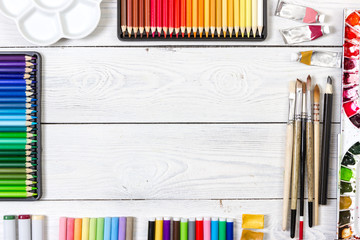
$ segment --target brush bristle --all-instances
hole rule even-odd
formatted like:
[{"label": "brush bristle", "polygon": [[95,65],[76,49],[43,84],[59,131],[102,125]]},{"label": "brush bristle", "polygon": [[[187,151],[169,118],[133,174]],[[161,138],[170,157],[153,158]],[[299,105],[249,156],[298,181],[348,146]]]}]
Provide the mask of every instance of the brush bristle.
[{"label": "brush bristle", "polygon": [[316,83],[314,90],[314,102],[320,103],[318,102],[320,102],[320,90],[318,85]]},{"label": "brush bristle", "polygon": [[332,84],[332,78],[329,76],[328,75],[327,82],[328,84]]},{"label": "brush bristle", "polygon": [[307,80],[306,87],[307,85],[307,90],[310,91],[311,91],[311,83],[312,79],[311,79],[310,75],[308,75]]},{"label": "brush bristle", "polygon": [[302,82],[302,93],[306,93],[306,83],[304,82]]},{"label": "brush bristle", "polygon": [[289,84],[289,92],[291,93],[295,93],[295,86],[296,82],[294,81],[290,81]]},{"label": "brush bristle", "polygon": [[302,81],[298,79],[297,78],[296,84],[296,88],[302,88]]}]

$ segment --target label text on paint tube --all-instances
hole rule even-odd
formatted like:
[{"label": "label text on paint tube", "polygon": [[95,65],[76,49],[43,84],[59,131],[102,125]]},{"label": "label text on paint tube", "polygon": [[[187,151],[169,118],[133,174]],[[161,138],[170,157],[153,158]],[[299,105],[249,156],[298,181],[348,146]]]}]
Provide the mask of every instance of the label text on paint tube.
[{"label": "label text on paint tube", "polygon": [[292,61],[297,61],[307,65],[336,68],[341,68],[341,64],[342,56],[340,52],[315,51],[306,51],[302,52],[294,53],[290,56]]},{"label": "label text on paint tube", "polygon": [[279,0],[275,13],[275,15],[281,17],[289,19],[301,21],[305,23],[320,23],[324,22],[325,16],[323,15],[318,14],[318,12],[311,8],[294,4],[285,2],[286,1],[280,0]]}]

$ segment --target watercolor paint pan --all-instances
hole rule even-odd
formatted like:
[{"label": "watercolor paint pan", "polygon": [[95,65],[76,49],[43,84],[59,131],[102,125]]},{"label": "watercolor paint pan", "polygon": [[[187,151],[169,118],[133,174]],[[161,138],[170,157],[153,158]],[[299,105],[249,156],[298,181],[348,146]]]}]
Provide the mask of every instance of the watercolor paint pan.
[{"label": "watercolor paint pan", "polygon": [[231,41],[229,42],[235,41],[258,42],[263,41],[267,38],[268,32],[267,6],[267,0],[263,0],[263,29],[261,37],[257,32],[256,38],[251,34],[250,38],[246,37],[240,37],[236,38],[234,33],[231,39],[228,32],[227,35],[225,39],[222,31],[219,38],[216,33],[213,39],[210,35],[207,39],[204,33],[202,38],[199,37],[199,31],[195,39],[191,31],[191,36],[187,38],[187,31],[184,38],[179,35],[177,39],[174,35],[171,39],[168,33],[166,39],[162,31],[159,38],[156,32],[155,37],[151,37],[147,38],[145,33],[141,39],[139,32],[136,39],[132,33],[132,37],[128,36],[127,32],[123,33],[121,26],[121,0],[117,0],[117,35],[119,40],[124,41],[136,41],[140,42],[145,41],[161,41],[165,42],[170,41],[179,41],[177,42],[186,41],[217,41],[222,42]]},{"label": "watercolor paint pan", "polygon": [[0,201],[36,201],[41,199],[43,193],[42,190],[42,158],[41,154],[42,150],[42,145],[41,114],[41,93],[42,71],[42,58],[41,54],[37,52],[27,51],[11,51],[13,52],[5,51],[0,51],[0,56],[13,55],[24,55],[31,56],[34,58],[33,62],[36,63],[36,70],[33,75],[32,79],[36,81],[36,83],[32,84],[33,89],[36,94],[36,98],[37,100],[35,104],[38,106],[32,108],[37,112],[33,115],[37,117],[36,122],[37,122],[36,129],[30,132],[37,134],[36,141],[37,139],[36,148],[31,151],[35,154],[30,156],[37,158],[36,163],[37,164],[34,169],[36,170],[36,182],[33,186],[37,188],[36,193],[38,194],[35,196],[24,198],[1,198],[0,196]]}]

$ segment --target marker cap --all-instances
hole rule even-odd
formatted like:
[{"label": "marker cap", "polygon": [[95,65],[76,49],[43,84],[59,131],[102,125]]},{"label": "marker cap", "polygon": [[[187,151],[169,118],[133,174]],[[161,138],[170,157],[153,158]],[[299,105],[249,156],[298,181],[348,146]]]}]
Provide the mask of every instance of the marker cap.
[{"label": "marker cap", "polygon": [[32,217],[29,215],[20,215],[19,214],[18,219],[29,219]]},{"label": "marker cap", "polygon": [[42,215],[33,215],[32,218],[32,220],[44,220],[44,216]]},{"label": "marker cap", "polygon": [[5,220],[15,220],[16,218],[16,216],[14,215],[6,215],[2,218]]}]

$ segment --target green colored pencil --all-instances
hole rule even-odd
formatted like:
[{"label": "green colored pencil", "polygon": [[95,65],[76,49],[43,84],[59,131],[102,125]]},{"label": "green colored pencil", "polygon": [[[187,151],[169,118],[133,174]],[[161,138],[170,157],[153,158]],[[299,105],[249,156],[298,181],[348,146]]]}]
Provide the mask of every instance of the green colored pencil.
[{"label": "green colored pencil", "polygon": [[9,162],[11,163],[5,162],[0,162],[0,168],[24,168],[33,167],[37,165],[32,163],[26,162]]},{"label": "green colored pencil", "polygon": [[37,193],[34,193],[23,191],[19,192],[0,192],[0,198],[25,198],[30,197],[37,196]]},{"label": "green colored pencil", "polygon": [[0,146],[3,145],[9,144],[10,145],[14,144],[18,145],[19,143],[19,145],[32,143],[36,143],[38,141],[36,140],[24,138],[0,138]]},{"label": "green colored pencil", "polygon": [[37,184],[37,182],[36,181],[24,180],[16,180],[2,179],[4,180],[0,180],[0,186],[7,186],[12,185],[25,186]]},{"label": "green colored pencil", "polygon": [[0,163],[3,162],[22,162],[31,161],[35,161],[38,159],[33,157],[19,156],[0,156]]},{"label": "green colored pencil", "polygon": [[0,125],[0,132],[28,132],[37,130],[37,128],[32,126],[27,127],[23,126],[15,127],[17,126],[13,127],[11,126],[1,127]]},{"label": "green colored pencil", "polygon": [[36,153],[37,152],[22,150],[11,150],[7,151],[3,150],[5,151],[0,150],[0,156],[20,156],[31,155],[35,155]]},{"label": "green colored pencil", "polygon": [[22,173],[23,174],[36,172],[36,170],[29,168],[0,168],[0,174],[4,174],[5,172],[5,174],[9,173],[20,174]]},{"label": "green colored pencil", "polygon": [[26,138],[35,137],[38,135],[36,134],[24,132],[0,132],[0,138]]},{"label": "green colored pencil", "polygon": [[36,146],[20,144],[0,144],[0,150],[24,150],[35,149],[38,147]]},{"label": "green colored pencil", "polygon": [[0,179],[5,179],[3,180],[8,179],[8,180],[12,179],[10,180],[16,179],[21,180],[37,178],[37,176],[36,175],[26,174],[14,174],[9,173],[5,174],[0,174]]},{"label": "green colored pencil", "polygon": [[27,191],[37,190],[37,188],[36,187],[24,186],[0,186],[0,193],[1,191],[6,192],[14,191],[18,192]]}]

